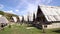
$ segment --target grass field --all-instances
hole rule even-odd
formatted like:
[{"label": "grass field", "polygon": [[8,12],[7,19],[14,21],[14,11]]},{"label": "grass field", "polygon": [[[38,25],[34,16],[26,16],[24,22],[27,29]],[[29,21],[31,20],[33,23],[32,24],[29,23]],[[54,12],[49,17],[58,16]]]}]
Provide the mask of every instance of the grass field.
[{"label": "grass field", "polygon": [[[4,30],[0,30],[0,34],[44,34],[42,32],[43,31],[34,27],[30,29],[25,29],[28,27],[24,25],[13,24],[15,25],[11,25],[13,26],[10,28],[8,28],[8,25]],[[47,30],[44,30],[47,32],[45,34],[60,34],[60,30],[59,32],[60,29],[51,29]]]}]

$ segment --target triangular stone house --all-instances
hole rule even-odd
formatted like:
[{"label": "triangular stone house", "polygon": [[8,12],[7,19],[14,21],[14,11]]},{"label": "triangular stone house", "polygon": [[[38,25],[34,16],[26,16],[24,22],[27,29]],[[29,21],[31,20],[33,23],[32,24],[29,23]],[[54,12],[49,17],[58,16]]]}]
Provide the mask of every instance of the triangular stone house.
[{"label": "triangular stone house", "polygon": [[53,28],[60,28],[60,7],[50,6],[38,6],[37,15],[36,20],[38,24],[39,21],[39,25],[42,25],[43,24],[46,29]]}]

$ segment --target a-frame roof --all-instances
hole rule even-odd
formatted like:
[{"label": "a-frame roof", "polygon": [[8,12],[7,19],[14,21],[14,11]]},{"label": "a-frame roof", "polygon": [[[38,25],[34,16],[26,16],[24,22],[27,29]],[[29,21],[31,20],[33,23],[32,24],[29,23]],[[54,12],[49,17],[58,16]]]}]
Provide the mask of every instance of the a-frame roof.
[{"label": "a-frame roof", "polygon": [[47,20],[48,21],[60,21],[60,7],[50,6],[40,6],[41,11],[42,11],[45,16],[45,17]]},{"label": "a-frame roof", "polygon": [[9,22],[6,17],[2,16],[1,18],[0,16],[0,23],[8,23]]}]

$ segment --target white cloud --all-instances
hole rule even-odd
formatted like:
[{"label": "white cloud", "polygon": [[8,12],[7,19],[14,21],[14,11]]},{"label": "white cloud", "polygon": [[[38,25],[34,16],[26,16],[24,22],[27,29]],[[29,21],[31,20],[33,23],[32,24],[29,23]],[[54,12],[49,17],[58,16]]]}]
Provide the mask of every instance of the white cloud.
[{"label": "white cloud", "polygon": [[13,11],[11,9],[10,11],[6,11],[6,12],[13,13]]},{"label": "white cloud", "polygon": [[4,8],[4,5],[0,4],[0,9]]},{"label": "white cloud", "polygon": [[[36,13],[37,11],[37,7],[40,3],[40,5],[47,4],[51,3],[53,1],[51,0],[21,0],[21,1],[17,6],[16,8],[20,9],[19,8],[23,6],[20,6],[25,4],[28,5],[23,7],[27,7],[25,8],[27,9],[20,12],[23,13],[25,15],[29,14],[30,18],[31,21],[33,18],[33,13],[37,14]],[[15,10],[18,11],[20,10]],[[28,3],[28,1],[29,1],[29,2]],[[32,2],[32,3],[31,4],[31,2]],[[29,13],[28,14],[28,12],[29,12]]]},{"label": "white cloud", "polygon": [[[51,0],[20,0],[20,3],[15,7],[19,9],[19,8],[23,6],[20,6],[25,4],[28,5],[23,7],[27,7],[26,8],[25,12],[27,10],[30,11],[31,9],[31,11],[35,10],[35,6],[36,8],[40,3],[40,5],[47,4],[51,3],[53,1]],[[32,2],[32,3],[31,4],[31,2]],[[27,9],[27,8],[28,8],[29,9]]]},{"label": "white cloud", "polygon": [[31,22],[33,19],[33,13],[37,11],[37,6],[32,4],[28,4],[28,5],[25,11],[22,12],[26,13],[24,12],[28,12],[25,14],[23,14],[27,16],[26,14],[30,14],[29,15],[29,18]]},{"label": "white cloud", "polygon": [[3,12],[15,14],[17,13],[13,12],[13,10],[8,10],[10,11],[5,11]]},{"label": "white cloud", "polygon": [[[36,14],[37,11],[37,7],[39,3],[41,6],[43,3],[46,3],[46,4],[50,3],[52,0],[35,0],[35,4],[34,3],[30,3],[26,1],[25,2],[27,2],[28,4],[25,11],[24,12],[27,12],[27,14],[29,14],[30,17],[29,18],[30,18],[30,21],[32,21],[33,20],[33,13],[35,13]],[[29,12],[29,13],[28,12]]]},{"label": "white cloud", "polygon": [[47,3],[45,4],[48,4],[52,2],[54,0],[47,0]]},{"label": "white cloud", "polygon": [[20,10],[14,10],[18,12]]},{"label": "white cloud", "polygon": [[[15,7],[18,9],[19,9],[24,5],[26,4],[27,5],[23,7],[27,7],[25,9],[27,10],[22,10],[21,13],[24,12],[24,13],[29,12],[35,12],[37,8],[38,5],[41,4],[39,5],[48,4],[52,2],[52,0],[20,0],[20,3]],[[18,11],[20,10],[15,10]],[[32,3],[31,4],[31,2],[32,2]]]}]

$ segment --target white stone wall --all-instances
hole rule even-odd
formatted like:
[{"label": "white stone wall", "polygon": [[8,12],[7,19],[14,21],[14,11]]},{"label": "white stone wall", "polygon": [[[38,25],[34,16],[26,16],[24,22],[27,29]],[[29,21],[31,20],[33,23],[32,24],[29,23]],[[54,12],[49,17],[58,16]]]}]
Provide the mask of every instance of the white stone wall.
[{"label": "white stone wall", "polygon": [[49,25],[48,24],[46,29],[58,28],[60,28],[60,23],[53,23]]},{"label": "white stone wall", "polygon": [[12,18],[14,19],[14,22],[17,22],[17,18],[13,16]]},{"label": "white stone wall", "polygon": [[22,16],[19,16],[20,21],[22,21]]},{"label": "white stone wall", "polygon": [[29,15],[24,15],[24,21],[28,21],[28,17],[27,16]]},{"label": "white stone wall", "polygon": [[0,23],[8,23],[9,22],[6,17],[2,16],[1,18],[0,16]]},{"label": "white stone wall", "polygon": [[1,15],[0,15],[1,18],[3,16]]}]

